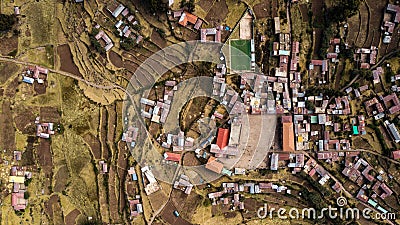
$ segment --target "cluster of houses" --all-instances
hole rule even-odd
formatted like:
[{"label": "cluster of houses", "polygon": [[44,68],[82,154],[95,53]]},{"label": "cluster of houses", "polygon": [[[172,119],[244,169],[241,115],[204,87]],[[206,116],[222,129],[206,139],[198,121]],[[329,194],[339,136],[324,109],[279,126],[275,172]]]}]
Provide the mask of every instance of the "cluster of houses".
[{"label": "cluster of houses", "polygon": [[392,37],[396,24],[400,23],[400,6],[391,4],[388,4],[386,10],[384,14],[382,27],[381,28],[384,32],[383,43],[387,44],[391,43],[392,39]]},{"label": "cluster of houses", "polygon": [[[140,203],[141,196],[136,194],[137,195],[131,196],[128,197],[130,198],[128,201],[130,212],[130,218],[131,220],[135,217],[139,216],[142,212],[143,214],[143,206],[141,202]],[[138,181],[138,177],[135,171],[135,169],[134,167],[130,167],[128,171],[128,174],[133,182],[137,182]]]},{"label": "cluster of houses", "polygon": [[13,166],[10,171],[9,182],[12,183],[11,204],[11,205],[15,211],[18,211],[25,210],[28,204],[28,200],[26,194],[26,188],[27,188],[25,184],[26,179],[31,179],[32,177],[32,173],[27,171],[24,167]]},{"label": "cluster of houses", "polygon": [[[137,127],[129,126],[127,130],[123,133],[122,137],[122,141],[124,141],[128,143],[132,148],[136,146],[136,141],[138,134],[139,129]],[[124,118],[127,120],[127,117]]]},{"label": "cluster of houses", "polygon": [[141,42],[143,38],[140,34],[136,34],[134,33],[134,29],[131,27],[136,26],[140,24],[138,22],[130,12],[128,8],[121,4],[115,1],[113,1],[108,5],[107,9],[116,20],[118,20],[115,26],[121,38],[122,37],[127,38],[131,38],[135,40],[137,44]]},{"label": "cluster of houses", "polygon": [[189,177],[183,174],[181,174],[178,179],[174,182],[173,188],[183,191],[185,194],[189,195],[191,192],[193,188],[193,184],[189,181]]},{"label": "cluster of houses", "polygon": [[51,137],[49,136],[55,134],[54,127],[54,123],[40,123],[40,117],[37,117],[35,121],[36,127],[36,136],[41,138],[48,139]]},{"label": "cluster of houses", "polygon": [[377,53],[378,49],[376,46],[372,46],[369,48],[358,48],[355,50],[354,59],[359,65],[361,69],[370,69],[371,66],[376,64]]},{"label": "cluster of houses", "polygon": [[[384,172],[380,171],[378,175],[376,173],[373,169],[364,159],[360,158],[356,155],[352,155],[351,157],[346,157],[345,163],[345,167],[342,173],[344,175],[360,187],[361,187],[357,194],[356,198],[362,202],[367,203],[381,212],[385,213],[389,212],[381,206],[378,205],[378,197],[383,200],[389,196],[394,192],[385,184],[383,176]],[[371,195],[369,198],[366,193],[370,193]],[[374,183],[374,185],[368,185]]]},{"label": "cluster of houses", "polygon": [[244,197],[241,193],[257,194],[266,193],[273,193],[275,192],[280,193],[284,192],[291,195],[291,191],[288,187],[271,183],[262,183],[264,182],[258,183],[250,182],[242,184],[232,182],[228,183],[221,183],[222,191],[208,193],[208,198],[212,201],[212,205],[228,205],[231,210],[245,210]]},{"label": "cluster of houses", "polygon": [[170,108],[174,94],[175,91],[177,90],[176,81],[166,81],[165,83],[164,90],[164,94],[163,99],[159,99],[158,101],[154,101],[146,98],[141,98],[140,103],[144,106],[141,111],[141,116],[147,119],[150,119],[152,123],[153,122],[161,124],[165,123],[170,110]]},{"label": "cluster of houses", "polygon": [[28,67],[22,74],[22,81],[29,84],[34,84],[35,79],[36,80],[38,84],[44,84],[44,83],[47,78],[48,73],[48,69],[42,67],[36,66],[34,67]]},{"label": "cluster of houses", "polygon": [[140,195],[136,195],[136,198],[134,199],[128,200],[129,207],[130,211],[130,219],[132,219],[142,213],[143,213],[143,206],[140,202]]}]

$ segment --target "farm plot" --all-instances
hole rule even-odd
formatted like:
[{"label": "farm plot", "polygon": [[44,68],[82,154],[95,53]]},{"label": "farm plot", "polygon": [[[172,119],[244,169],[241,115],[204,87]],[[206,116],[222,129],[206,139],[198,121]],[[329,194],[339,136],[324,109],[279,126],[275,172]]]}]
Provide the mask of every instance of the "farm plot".
[{"label": "farm plot", "polygon": [[83,76],[80,73],[78,68],[73,61],[73,58],[71,53],[70,48],[68,44],[64,44],[57,47],[57,52],[60,59],[60,70],[74,74],[81,77]]},{"label": "farm plot", "polygon": [[162,219],[170,224],[179,225],[188,225],[192,224],[182,218],[181,217],[177,217],[172,213],[176,210],[177,210],[176,206],[170,201],[169,201],[162,211],[161,216]]},{"label": "farm plot", "polygon": [[366,0],[366,4],[369,9],[370,13],[369,24],[369,34],[368,39],[366,43],[368,45],[378,46],[380,42],[381,38],[380,25],[381,27],[383,15],[383,10],[386,6],[386,2],[382,1]]},{"label": "farm plot", "polygon": [[351,17],[347,20],[348,24],[348,31],[347,42],[352,46],[355,44],[359,35],[359,30],[361,25],[360,16],[358,12],[357,14]]},{"label": "farm plot", "polygon": [[361,22],[359,30],[359,34],[357,38],[356,46],[363,47],[371,47],[369,46],[364,46],[368,43],[366,43],[369,33],[369,12],[367,7],[365,3],[363,1],[360,5],[359,10]]},{"label": "farm plot", "polygon": [[[209,22],[211,26],[215,26],[218,24],[222,23],[227,16],[229,11],[227,6],[226,1],[216,1],[208,12],[207,17],[206,15],[205,20]],[[227,24],[230,26],[232,26],[232,22],[231,24]],[[235,20],[235,22],[233,24],[237,22]]]},{"label": "farm plot", "polygon": [[2,110],[0,114],[0,130],[3,131],[0,135],[0,148],[3,149],[7,150],[9,152],[13,151],[15,148],[15,129],[13,125],[13,121],[10,101],[6,100],[4,100],[2,106]]},{"label": "farm plot", "polygon": [[44,46],[52,42],[53,34],[53,27],[55,20],[55,6],[54,1],[46,0],[42,1],[35,1],[31,2],[25,6],[23,11],[26,16],[26,20],[29,24],[30,32],[32,33],[31,37],[32,39],[31,46]]},{"label": "farm plot", "polygon": [[19,70],[19,66],[16,64],[15,63],[1,62],[0,65],[0,84],[3,84]]},{"label": "farm plot", "polygon": [[51,177],[53,164],[52,156],[50,147],[51,144],[50,140],[44,139],[40,139],[38,148],[37,149],[37,156],[39,165],[43,168],[42,169],[46,175],[46,177]]}]

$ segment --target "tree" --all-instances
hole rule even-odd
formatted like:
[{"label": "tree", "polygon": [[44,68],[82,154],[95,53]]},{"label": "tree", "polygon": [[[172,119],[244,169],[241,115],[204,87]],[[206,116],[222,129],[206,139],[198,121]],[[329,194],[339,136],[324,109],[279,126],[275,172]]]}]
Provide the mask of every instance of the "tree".
[{"label": "tree", "polygon": [[120,45],[124,50],[129,51],[133,49],[133,48],[136,44],[136,42],[131,38],[125,38],[120,44]]},{"label": "tree", "polygon": [[11,30],[12,26],[15,24],[16,20],[16,16],[12,14],[13,15],[1,14],[0,15],[0,32],[8,31]]},{"label": "tree", "polygon": [[193,0],[188,0],[190,1],[185,0],[181,0],[180,4],[181,8],[186,8],[188,12],[194,12],[195,8],[195,1]]},{"label": "tree", "polygon": [[314,111],[315,110],[315,106],[313,102],[309,101],[306,101],[305,105],[308,110]]}]

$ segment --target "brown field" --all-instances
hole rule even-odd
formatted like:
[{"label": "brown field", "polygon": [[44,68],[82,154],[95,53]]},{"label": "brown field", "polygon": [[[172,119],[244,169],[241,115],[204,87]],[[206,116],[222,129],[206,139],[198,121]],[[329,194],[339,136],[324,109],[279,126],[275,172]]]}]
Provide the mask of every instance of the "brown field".
[{"label": "brown field", "polygon": [[23,153],[21,163],[22,166],[26,166],[35,165],[34,156],[34,152],[33,154],[34,147],[33,145],[36,139],[34,136],[28,136],[27,141],[27,145],[24,152]]},{"label": "brown field", "polygon": [[59,123],[61,117],[59,112],[57,108],[55,107],[40,107],[40,115],[41,121],[46,122],[50,122]]},{"label": "brown field", "polygon": [[369,24],[369,31],[370,33],[368,39],[366,43],[370,45],[377,46],[379,45],[381,38],[380,27],[382,22],[383,14],[383,10],[385,7],[386,3],[387,2],[383,1],[365,0],[369,8],[371,17],[376,18],[378,19],[371,19],[370,17]]},{"label": "brown field", "polygon": [[120,217],[119,216],[118,202],[118,198],[116,195],[115,181],[116,177],[115,170],[114,166],[110,166],[109,169],[109,175],[108,184],[109,191],[108,189],[109,203],[110,216],[113,222],[119,221]]},{"label": "brown field", "polygon": [[313,58],[315,59],[319,58],[319,55],[322,42],[323,29],[319,28],[315,28],[314,31],[315,31],[314,42]]},{"label": "brown field", "polygon": [[41,166],[43,170],[46,175],[46,177],[51,177],[53,163],[52,160],[52,156],[50,148],[51,141],[46,139],[40,139],[38,148],[37,149],[37,157],[39,165]]},{"label": "brown field", "polygon": [[78,67],[74,64],[72,56],[69,45],[68,44],[64,44],[57,47],[57,51],[60,58],[60,64],[61,62],[60,70],[74,74],[78,76],[82,77],[82,76],[79,71]]},{"label": "brown field", "polygon": [[113,51],[110,51],[109,53],[109,57],[112,64],[115,66],[120,68],[123,67],[124,63],[123,64],[122,57],[120,55]]},{"label": "brown field", "polygon": [[14,118],[16,128],[24,134],[34,134],[36,130],[36,127],[34,122],[36,117],[33,113],[32,110],[32,108],[23,108],[20,113],[17,114]]},{"label": "brown field", "polygon": [[[363,2],[361,2],[359,9],[361,20],[360,32],[357,39],[356,46],[365,47],[366,47],[367,43],[366,42],[369,35],[368,28],[369,30],[369,24],[368,9],[365,3]],[[370,47],[369,45],[368,47]]]},{"label": "brown field", "polygon": [[101,158],[106,159],[110,158],[109,157],[110,151],[107,144],[107,111],[105,107],[103,107],[101,113],[101,120],[100,133],[102,150],[102,154]]},{"label": "brown field", "polygon": [[47,81],[45,81],[44,84],[40,84],[36,82],[35,82],[33,86],[34,86],[34,89],[36,93],[35,95],[42,95],[46,93]]},{"label": "brown field", "polygon": [[358,12],[357,14],[353,16],[347,20],[349,25],[348,30],[348,35],[347,40],[350,45],[354,45],[358,36],[360,24],[360,18]]},{"label": "brown field", "polygon": [[67,166],[63,166],[61,167],[60,167],[55,176],[55,180],[54,191],[57,192],[61,192],[66,189],[69,176],[68,170]]},{"label": "brown field", "polygon": [[189,221],[192,219],[192,216],[195,212],[197,208],[202,201],[201,196],[197,195],[193,190],[190,195],[188,195],[183,192],[179,190],[174,189],[171,194],[170,202],[171,202],[175,205],[177,209],[180,214],[180,216]]},{"label": "brown field", "polygon": [[[162,219],[172,225],[188,225],[192,224],[182,218],[180,215],[180,217],[176,217],[173,213],[173,212],[178,209],[176,207],[170,200],[164,208],[160,215]],[[178,211],[180,214],[184,212]]]},{"label": "brown field", "polygon": [[98,138],[91,134],[92,133],[88,133],[83,136],[83,137],[86,143],[89,145],[94,158],[97,159],[101,159],[101,144]]},{"label": "brown field", "polygon": [[15,63],[1,62],[0,65],[0,84],[4,84],[7,80],[17,72],[19,68]]},{"label": "brown field", "polygon": [[151,36],[151,41],[159,47],[162,48],[167,47],[167,41],[163,38],[161,36],[158,32],[154,29]]},{"label": "brown field", "polygon": [[244,200],[244,204],[246,209],[246,213],[243,213],[243,217],[246,218],[256,218],[257,216],[257,210],[264,205],[263,204],[263,203],[251,198],[247,198]]},{"label": "brown field", "polygon": [[47,214],[52,220],[53,216],[53,206],[58,203],[58,205],[60,200],[58,195],[52,195],[49,200],[44,203],[46,215]]},{"label": "brown field", "polygon": [[211,26],[215,26],[222,23],[226,17],[229,11],[227,5],[225,1],[216,1],[210,10],[205,18],[205,20],[209,22]]},{"label": "brown field", "polygon": [[197,4],[206,12],[208,12],[210,10],[213,5],[213,1],[207,0],[199,0]]},{"label": "brown field", "polygon": [[15,50],[18,50],[18,35],[14,35],[10,37],[4,37],[0,39],[0,40],[2,43],[6,43],[8,44],[4,44],[0,45],[0,55],[7,55],[11,52]]},{"label": "brown field", "polygon": [[313,0],[312,3],[312,10],[314,19],[317,19],[322,18],[323,14],[322,15],[323,4],[323,0]]},{"label": "brown field", "polygon": [[107,108],[108,121],[107,124],[108,125],[107,130],[108,131],[107,136],[107,140],[114,140],[115,131],[115,127],[117,122],[117,115],[115,109],[115,104],[105,107]]},{"label": "brown field", "polygon": [[79,210],[78,209],[74,209],[74,210],[69,213],[69,214],[65,216],[65,221],[66,225],[75,225],[76,223],[75,221],[77,217],[81,214]]},{"label": "brown field", "polygon": [[4,100],[2,106],[2,110],[0,116],[0,130],[2,131],[0,135],[0,148],[11,152],[15,150],[15,129],[13,125],[12,110],[11,112],[10,106],[11,108],[10,101],[6,100]]},{"label": "brown field", "polygon": [[131,181],[131,177],[129,176],[127,176],[126,183],[126,187],[128,196],[132,197],[133,196],[134,196],[139,193],[138,192],[136,189],[137,189],[136,185],[137,184]]},{"label": "brown field", "polygon": [[265,2],[260,3],[256,5],[255,4],[253,8],[254,12],[254,13],[257,19],[261,19],[269,17],[271,17],[271,5],[269,1],[265,1]]},{"label": "brown field", "polygon": [[20,77],[15,77],[8,85],[6,88],[5,92],[5,96],[10,97],[14,97],[16,93],[16,91],[18,88],[18,87],[20,81]]},{"label": "brown field", "polygon": [[302,22],[308,22],[309,20],[309,13],[308,15],[309,9],[307,4],[300,4],[299,6],[301,13],[302,18]]},{"label": "brown field", "polygon": [[193,152],[189,152],[185,153],[183,160],[183,165],[188,166],[197,166],[202,164],[195,155],[195,153]]}]

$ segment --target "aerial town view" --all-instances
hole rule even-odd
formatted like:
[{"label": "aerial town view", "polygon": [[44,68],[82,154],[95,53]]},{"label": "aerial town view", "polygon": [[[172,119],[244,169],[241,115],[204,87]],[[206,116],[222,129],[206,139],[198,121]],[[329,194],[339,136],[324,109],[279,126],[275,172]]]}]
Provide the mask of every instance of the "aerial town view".
[{"label": "aerial town view", "polygon": [[252,225],[277,224],[400,224],[400,0],[0,0],[0,225],[96,225],[123,224],[146,225],[235,224]]}]

